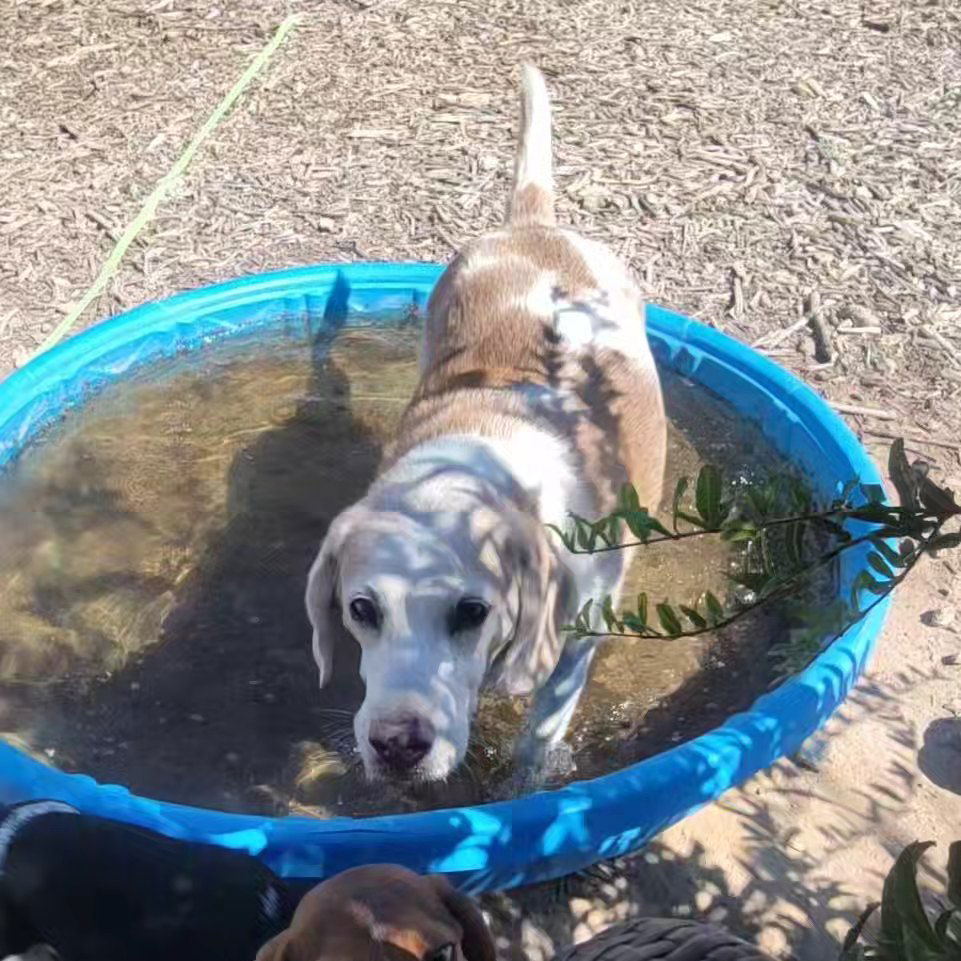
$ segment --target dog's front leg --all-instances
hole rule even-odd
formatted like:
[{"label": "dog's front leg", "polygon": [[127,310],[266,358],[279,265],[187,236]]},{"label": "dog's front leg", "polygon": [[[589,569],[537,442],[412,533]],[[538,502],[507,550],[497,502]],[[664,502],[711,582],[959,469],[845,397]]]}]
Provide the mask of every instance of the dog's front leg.
[{"label": "dog's front leg", "polygon": [[536,785],[569,775],[575,768],[572,750],[564,739],[584,688],[597,645],[595,637],[569,638],[553,672],[546,683],[535,695],[527,720],[518,740],[515,752],[516,780],[523,785]]}]

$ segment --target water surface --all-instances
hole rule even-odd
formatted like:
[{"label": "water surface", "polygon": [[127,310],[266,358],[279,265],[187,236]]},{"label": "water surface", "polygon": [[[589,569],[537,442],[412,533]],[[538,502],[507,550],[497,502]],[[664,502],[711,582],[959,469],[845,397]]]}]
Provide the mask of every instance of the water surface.
[{"label": "water surface", "polygon": [[[364,784],[353,751],[351,716],[362,696],[353,641],[341,639],[333,683],[319,693],[302,602],[305,574],[331,517],[362,494],[417,378],[415,328],[343,330],[321,354],[307,342],[224,344],[163,363],[108,388],[51,430],[0,478],[0,733],[47,762],[158,798],[228,810],[267,813],[366,814],[480,801],[503,795],[510,773],[510,743],[525,705],[491,697],[483,705],[468,763],[448,785],[414,790],[372,790]],[[703,732],[750,703],[772,678],[768,649],[784,630],[776,612],[743,620],[736,628],[679,642],[621,641],[606,643],[572,729],[580,777],[601,774]],[[672,374],[663,377],[671,423],[666,491],[709,460],[740,479],[785,466],[760,433],[704,390]],[[628,590],[687,604],[706,588],[725,596],[732,556],[716,537],[645,549],[634,561]]]}]

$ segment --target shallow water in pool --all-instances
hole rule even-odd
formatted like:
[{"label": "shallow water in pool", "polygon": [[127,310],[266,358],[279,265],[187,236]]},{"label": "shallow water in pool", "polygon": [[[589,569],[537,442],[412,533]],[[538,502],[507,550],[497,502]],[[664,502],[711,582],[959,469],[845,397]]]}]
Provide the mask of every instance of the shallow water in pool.
[{"label": "shallow water in pool", "polygon": [[[353,641],[341,638],[333,683],[318,693],[302,599],[306,571],[330,519],[364,491],[416,378],[416,328],[345,330],[325,346],[285,340],[266,353],[261,345],[225,344],[164,363],[107,389],[44,436],[0,480],[0,733],[46,762],[158,798],[228,810],[266,813],[367,814],[475,802],[504,795],[510,774],[510,744],[524,705],[490,697],[482,705],[468,762],[447,785],[407,790],[365,786],[353,750],[351,715],[362,696]],[[600,775],[704,731],[750,703],[772,680],[767,651],[784,629],[777,611],[747,618],[724,631],[678,642],[620,641],[606,643],[572,728],[579,777]],[[671,424],[666,491],[709,461],[742,478],[785,466],[761,434],[710,394],[675,375],[663,376]],[[703,590],[728,593],[729,548],[711,537],[645,549],[633,564],[627,596],[642,588],[655,600],[691,601]]]}]

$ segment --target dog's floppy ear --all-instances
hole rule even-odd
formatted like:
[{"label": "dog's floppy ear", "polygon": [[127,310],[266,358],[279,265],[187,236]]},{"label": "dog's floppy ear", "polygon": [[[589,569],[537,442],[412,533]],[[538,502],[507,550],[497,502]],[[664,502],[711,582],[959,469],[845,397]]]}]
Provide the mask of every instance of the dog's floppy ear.
[{"label": "dog's floppy ear", "polygon": [[312,651],[319,673],[319,686],[324,687],[332,673],[334,645],[341,623],[340,599],[337,595],[338,555],[354,519],[353,511],[349,509],[333,520],[308,575],[305,601],[307,614],[313,630]]},{"label": "dog's floppy ear", "polygon": [[339,604],[336,593],[337,566],[335,549],[327,536],[308,574],[306,597],[306,610],[313,630],[312,651],[319,673],[319,687],[324,687],[332,673],[334,639],[340,617]]},{"label": "dog's floppy ear", "polygon": [[515,517],[505,551],[505,566],[512,581],[511,590],[516,592],[518,609],[514,635],[501,656],[497,681],[512,696],[529,694],[544,684],[557,665],[564,643],[561,628],[572,621],[576,612],[570,607],[575,601],[570,575],[560,563],[550,541],[548,531],[532,517],[519,514]]},{"label": "dog's floppy ear", "polygon": [[254,961],[294,961],[291,949],[290,932],[285,930],[268,941],[259,950]]},{"label": "dog's floppy ear", "polygon": [[447,908],[457,921],[462,930],[461,947],[466,961],[497,961],[494,942],[480,909],[471,897],[454,889],[443,875],[432,875],[429,879],[437,888]]}]

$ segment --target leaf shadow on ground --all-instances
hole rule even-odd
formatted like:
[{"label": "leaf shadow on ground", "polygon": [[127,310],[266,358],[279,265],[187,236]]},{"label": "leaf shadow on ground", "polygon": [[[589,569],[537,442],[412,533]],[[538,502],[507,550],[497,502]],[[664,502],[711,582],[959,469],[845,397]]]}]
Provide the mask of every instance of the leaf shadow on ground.
[{"label": "leaf shadow on ground", "polygon": [[[829,724],[828,733],[811,739],[796,757],[779,762],[774,769],[724,796],[716,805],[733,817],[741,842],[735,859],[723,861],[699,840],[681,830],[669,831],[638,854],[604,863],[559,881],[483,897],[504,958],[510,961],[547,961],[561,947],[622,920],[643,916],[685,917],[713,922],[780,955],[822,961],[836,957],[842,937],[866,903],[862,893],[865,884],[879,897],[885,870],[874,871],[869,879],[834,880],[825,862],[862,843],[879,844],[879,863],[892,862],[903,846],[915,838],[890,833],[890,825],[910,806],[917,784],[906,762],[918,751],[918,733],[897,706],[908,691],[938,677],[910,667],[890,685],[882,686],[866,679],[859,684]],[[882,718],[886,743],[878,744],[879,765],[849,794],[838,799],[819,789],[818,761],[831,747],[831,739],[869,715]],[[815,800],[822,815],[804,834],[797,826],[796,812]],[[944,880],[937,857],[922,865],[921,876],[936,892]],[[785,809],[794,809],[795,819],[781,817]]]}]

